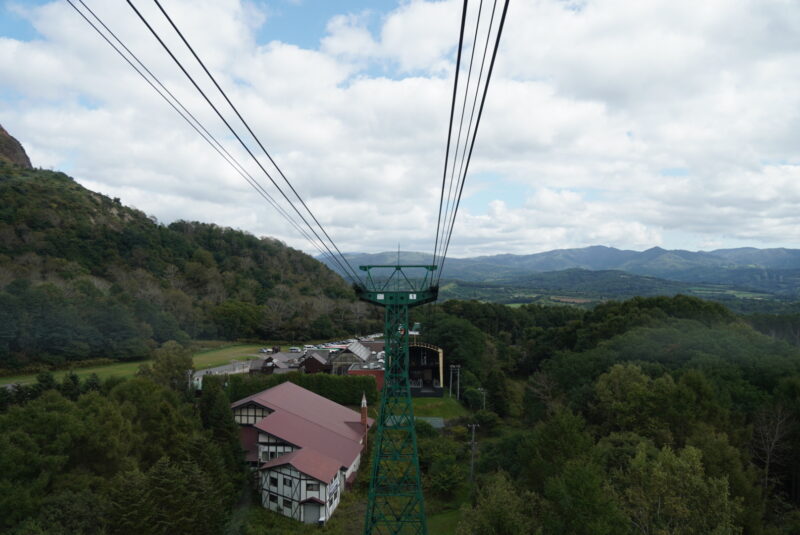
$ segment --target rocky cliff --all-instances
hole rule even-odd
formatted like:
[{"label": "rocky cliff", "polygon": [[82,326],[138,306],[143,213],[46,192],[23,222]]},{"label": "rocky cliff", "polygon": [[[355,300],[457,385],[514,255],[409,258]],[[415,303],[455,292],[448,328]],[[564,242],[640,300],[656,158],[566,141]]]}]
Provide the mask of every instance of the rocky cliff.
[{"label": "rocky cliff", "polygon": [[4,160],[28,169],[32,168],[31,163],[21,144],[13,137],[0,125],[0,159]]}]

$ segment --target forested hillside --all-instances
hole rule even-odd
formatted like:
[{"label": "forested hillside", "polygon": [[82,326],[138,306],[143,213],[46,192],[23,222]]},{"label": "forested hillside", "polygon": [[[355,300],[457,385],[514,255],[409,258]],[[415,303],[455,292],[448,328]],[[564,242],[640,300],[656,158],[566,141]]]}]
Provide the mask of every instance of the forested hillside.
[{"label": "forested hillside", "polygon": [[[448,362],[462,364],[462,399],[474,412],[469,420],[478,424],[477,484],[459,513],[458,535],[500,534],[789,534],[800,533],[800,349],[781,340],[758,333],[721,305],[679,295],[673,298],[640,298],[604,304],[586,312],[575,308],[531,305],[518,307],[455,300],[418,312],[416,319],[425,323],[425,340],[443,346]],[[452,427],[442,436],[420,440],[420,454],[430,495],[452,499],[467,487],[463,466],[470,461],[465,430]],[[482,410],[483,399],[479,388],[485,389],[486,410]],[[763,329],[770,318],[760,317]]]},{"label": "forested hillside", "polygon": [[185,370],[192,365],[189,353],[173,342],[157,350],[151,367],[144,367],[137,378],[99,381],[95,375],[82,382],[72,373],[57,384],[50,373],[41,373],[36,384],[17,390],[22,396],[11,400],[6,389],[0,389],[0,532],[18,535],[68,534],[77,535],[119,534],[171,534],[184,533],[215,535],[222,533],[247,477],[242,463],[237,428],[230,411],[229,399],[218,384],[210,380],[199,398],[192,390]]},{"label": "forested hillside", "polygon": [[199,338],[235,339],[245,337],[291,340],[330,337],[369,330],[375,327],[369,309],[356,301],[352,291],[343,280],[318,261],[275,240],[205,223],[179,221],[165,226],[139,211],[122,205],[120,201],[87,190],[62,173],[24,168],[0,160],[0,369],[17,369],[39,364],[60,364],[93,358],[136,359],[148,356],[154,347],[166,341]]}]

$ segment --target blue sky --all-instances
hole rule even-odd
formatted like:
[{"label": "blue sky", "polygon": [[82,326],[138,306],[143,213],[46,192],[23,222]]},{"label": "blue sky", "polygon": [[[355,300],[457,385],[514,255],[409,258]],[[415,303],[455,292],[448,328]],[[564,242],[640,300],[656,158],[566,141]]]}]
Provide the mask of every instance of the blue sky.
[{"label": "blue sky", "polygon": [[257,2],[257,4],[263,6],[267,14],[267,20],[258,33],[258,39],[260,43],[276,40],[295,44],[304,48],[318,48],[320,39],[324,36],[326,27],[330,19],[337,15],[350,14],[366,14],[370,23],[370,30],[378,30],[380,18],[397,6],[398,1],[380,0],[369,1],[361,0],[281,0],[274,2]]},{"label": "blue sky", "polygon": [[[260,1],[252,2],[267,12],[267,20],[258,33],[259,42],[264,43],[275,40],[291,43],[307,48],[317,48],[329,20],[336,15],[369,13],[376,24],[372,27],[376,29],[379,18],[397,6],[398,0],[278,0],[270,2]],[[36,38],[38,34],[31,23],[14,11],[13,6],[32,7],[51,3],[47,0],[5,0],[3,4],[0,20],[0,35],[22,40],[30,40]],[[90,8],[94,3],[86,1]]]},{"label": "blue sky", "polygon": [[31,0],[24,2],[4,2],[0,14],[0,36],[8,37],[20,40],[28,41],[37,38],[39,35],[29,20],[18,14],[11,6],[15,4],[24,7],[47,4],[44,0],[38,1]]}]

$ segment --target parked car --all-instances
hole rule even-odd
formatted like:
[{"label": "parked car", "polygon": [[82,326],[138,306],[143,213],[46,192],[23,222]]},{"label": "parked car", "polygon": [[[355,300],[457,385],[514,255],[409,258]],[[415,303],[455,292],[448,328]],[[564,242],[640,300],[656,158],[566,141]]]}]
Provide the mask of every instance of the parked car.
[{"label": "parked car", "polygon": [[297,347],[290,347],[289,350],[289,352],[294,353],[298,353],[302,352],[301,348]]}]

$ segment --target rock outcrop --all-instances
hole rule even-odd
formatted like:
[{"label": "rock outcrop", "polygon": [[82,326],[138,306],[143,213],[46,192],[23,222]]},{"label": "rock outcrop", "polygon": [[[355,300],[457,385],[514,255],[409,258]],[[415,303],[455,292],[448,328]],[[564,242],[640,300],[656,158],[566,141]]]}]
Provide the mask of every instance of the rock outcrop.
[{"label": "rock outcrop", "polygon": [[29,169],[32,168],[31,163],[21,144],[0,125],[0,159],[4,160]]}]

